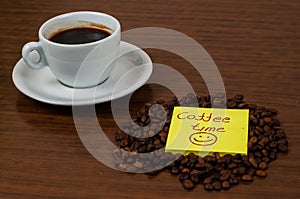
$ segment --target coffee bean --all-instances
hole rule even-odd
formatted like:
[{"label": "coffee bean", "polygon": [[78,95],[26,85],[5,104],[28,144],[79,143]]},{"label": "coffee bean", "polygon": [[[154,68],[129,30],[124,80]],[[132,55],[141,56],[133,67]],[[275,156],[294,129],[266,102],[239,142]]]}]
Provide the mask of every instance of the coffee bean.
[{"label": "coffee bean", "polygon": [[255,131],[256,129],[258,133],[256,134],[259,135],[264,132],[262,128],[259,126],[255,126]]},{"label": "coffee bean", "polygon": [[222,189],[221,183],[218,181],[212,183],[214,189],[219,191],[220,190]]},{"label": "coffee bean", "polygon": [[143,163],[139,161],[137,161],[133,163],[133,166],[137,168],[142,168],[143,167]]},{"label": "coffee bean", "polygon": [[225,181],[229,179],[230,176],[229,173],[225,173],[227,174],[223,174],[220,178],[221,181]]},{"label": "coffee bean", "polygon": [[166,137],[160,137],[160,140],[162,144],[165,144],[166,142]]},{"label": "coffee bean", "polygon": [[186,165],[189,161],[188,157],[186,157],[179,163],[182,165]]},{"label": "coffee bean", "polygon": [[[264,156],[262,155],[261,151],[256,151],[254,154],[254,155],[256,158],[260,158]],[[258,162],[258,161],[257,160],[257,162]]]},{"label": "coffee bean", "polygon": [[239,175],[239,168],[235,168],[232,170],[232,174],[236,176]]},{"label": "coffee bean", "polygon": [[218,180],[221,176],[221,174],[219,173],[213,173],[211,176],[212,179],[214,180]]},{"label": "coffee bean", "polygon": [[219,108],[224,107],[224,99],[220,97],[214,97],[213,100],[213,107],[215,107]]},{"label": "coffee bean", "polygon": [[210,177],[208,177],[204,179],[203,184],[208,184],[212,183],[212,178]]},{"label": "coffee bean", "polygon": [[261,170],[256,170],[256,176],[261,177],[266,177],[267,175],[265,171]]},{"label": "coffee bean", "polygon": [[119,164],[118,168],[119,167],[120,170],[121,168],[122,172],[124,170],[128,167],[127,166],[126,164]]},{"label": "coffee bean", "polygon": [[214,190],[214,188],[212,184],[204,184],[205,191],[206,190],[210,191]]},{"label": "coffee bean", "polygon": [[124,140],[126,139],[122,140],[121,141],[119,144],[119,146],[124,147],[128,146],[128,140]]},{"label": "coffee bean", "polygon": [[211,172],[207,170],[203,170],[205,171],[200,171],[199,177],[202,179],[206,179],[205,178],[210,176],[211,174]]},{"label": "coffee bean", "polygon": [[161,141],[158,139],[157,139],[153,141],[153,143],[155,146],[159,145],[160,146],[161,145]]},{"label": "coffee bean", "polygon": [[231,163],[227,166],[229,170],[230,169],[233,169],[237,167],[237,164],[235,163]]},{"label": "coffee bean", "polygon": [[259,165],[259,169],[264,170],[266,170],[268,168],[268,164],[265,162],[261,162]]},{"label": "coffee bean", "polygon": [[208,163],[212,164],[216,163],[216,158],[212,156],[207,156],[203,159]]},{"label": "coffee bean", "polygon": [[236,185],[240,182],[239,181],[236,177],[232,177],[229,179],[229,183],[232,185]]},{"label": "coffee bean", "polygon": [[229,189],[231,185],[230,184],[228,181],[223,181],[222,184],[222,188],[225,189]]},{"label": "coffee bean", "polygon": [[248,170],[248,175],[254,176],[252,175],[254,175],[256,170],[252,168]]},{"label": "coffee bean", "polygon": [[200,179],[198,175],[191,175],[191,181],[195,184],[199,184],[200,183]]},{"label": "coffee bean", "polygon": [[217,164],[221,165],[226,164],[227,160],[225,157],[221,157],[219,158],[221,159],[217,160]]},{"label": "coffee bean", "polygon": [[184,168],[180,171],[183,173],[190,173],[190,170],[188,168]]},{"label": "coffee bean", "polygon": [[258,168],[258,162],[253,158],[249,158],[249,161],[254,168]]},{"label": "coffee bean", "polygon": [[244,175],[246,172],[246,168],[245,167],[241,167],[237,170],[239,170],[239,174],[242,175]]},{"label": "coffee bean", "polygon": [[269,117],[264,117],[263,119],[266,124],[270,124],[272,121],[273,120]]},{"label": "coffee bean", "polygon": [[191,171],[190,174],[191,176],[195,175],[193,176],[199,176],[201,173],[201,171],[195,169]]},{"label": "coffee bean", "polygon": [[[269,134],[266,135],[270,135],[271,129],[268,125],[265,125],[263,128],[264,132]],[[263,119],[263,121],[264,121],[264,120]]]},{"label": "coffee bean", "polygon": [[195,168],[195,163],[191,162],[190,161],[187,165],[187,169],[188,167],[191,171],[192,170]]},{"label": "coffee bean", "polygon": [[177,167],[181,170],[185,168],[185,165],[181,165],[181,164]]},{"label": "coffee bean", "polygon": [[268,163],[272,160],[268,157],[264,157],[263,159],[262,157],[262,161]]},{"label": "coffee bean", "polygon": [[278,147],[279,151],[285,153],[288,151],[288,147],[287,146],[283,144],[279,144]]},{"label": "coffee bean", "polygon": [[207,170],[203,170],[205,171],[200,171],[199,177],[202,179],[206,179],[205,178],[210,176],[212,174]]},{"label": "coffee bean", "polygon": [[275,160],[277,157],[276,153],[272,151],[272,153],[271,151],[269,157],[271,160]]},{"label": "coffee bean", "polygon": [[265,123],[263,119],[260,119],[259,122],[259,127],[263,128],[265,125]]},{"label": "coffee bean", "polygon": [[264,149],[264,150],[261,151],[261,152],[263,156],[268,157],[269,153],[268,151]]},{"label": "coffee bean", "polygon": [[201,162],[197,163],[194,167],[199,170],[205,170],[206,168],[205,163],[199,163]]},{"label": "coffee bean", "polygon": [[216,161],[220,159],[221,157],[220,153],[219,152],[215,152],[214,151],[213,156],[216,160]]},{"label": "coffee bean", "polygon": [[256,138],[258,137],[251,137],[250,141],[248,141],[254,144],[256,143],[258,139]]},{"label": "coffee bean", "polygon": [[240,101],[243,100],[244,96],[240,94],[239,95],[235,95],[234,97],[235,99]]},{"label": "coffee bean", "polygon": [[223,175],[229,175],[230,176],[232,172],[231,170],[226,170],[224,169],[220,171],[220,174]]},{"label": "coffee bean", "polygon": [[147,146],[146,145],[142,145],[142,146],[138,148],[138,152],[141,153],[145,153],[147,150]]},{"label": "coffee bean", "polygon": [[227,104],[227,108],[235,108],[237,105],[238,104],[234,101],[228,101]]},{"label": "coffee bean", "polygon": [[253,181],[253,179],[252,175],[243,175],[241,179],[243,181],[249,182]]},{"label": "coffee bean", "polygon": [[235,154],[233,157],[233,162],[236,163],[241,163],[243,161],[242,156],[241,154]]},{"label": "coffee bean", "polygon": [[127,138],[128,136],[129,135],[124,132],[120,130],[118,130],[115,137],[116,141],[119,141]]},{"label": "coffee bean", "polygon": [[171,168],[171,174],[177,175],[180,174],[180,169],[177,167],[175,166]]},{"label": "coffee bean", "polygon": [[288,143],[286,139],[280,139],[280,141],[279,139],[277,143],[282,145],[286,145],[287,147]]},{"label": "coffee bean", "polygon": [[182,184],[184,188],[190,190],[194,188],[195,187],[192,181],[188,179],[186,179],[182,181]]},{"label": "coffee bean", "polygon": [[138,168],[134,166],[130,165],[126,168],[126,171],[129,173],[134,173],[139,170],[138,169]]},{"label": "coffee bean", "polygon": [[272,148],[273,148],[277,147],[278,143],[275,141],[272,142],[268,145]]},{"label": "coffee bean", "polygon": [[185,180],[190,178],[190,175],[187,173],[181,173],[179,177],[179,179],[181,182]]},{"label": "coffee bean", "polygon": [[136,160],[132,157],[128,157],[127,159],[127,163],[132,163]]},{"label": "coffee bean", "polygon": [[186,157],[183,155],[179,155],[179,157],[173,162],[177,165],[181,163],[180,162]]},{"label": "coffee bean", "polygon": [[263,135],[260,142],[264,145],[267,145],[269,142],[270,141],[268,137],[265,137]]},{"label": "coffee bean", "polygon": [[261,117],[267,117],[272,116],[272,113],[268,111],[263,112],[261,113]]},{"label": "coffee bean", "polygon": [[258,119],[252,114],[250,114],[249,118],[250,122],[251,122],[255,125],[259,124],[258,123]]}]

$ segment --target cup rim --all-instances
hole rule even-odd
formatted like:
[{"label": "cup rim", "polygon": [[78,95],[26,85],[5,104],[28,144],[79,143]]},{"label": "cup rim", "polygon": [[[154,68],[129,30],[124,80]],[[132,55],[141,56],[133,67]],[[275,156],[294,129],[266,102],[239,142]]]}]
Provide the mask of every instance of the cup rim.
[{"label": "cup rim", "polygon": [[[39,29],[38,36],[39,34],[39,38],[41,41],[41,39],[50,44],[60,47],[67,47],[76,48],[80,47],[89,46],[97,44],[100,44],[108,40],[118,34],[120,34],[120,31],[121,27],[119,22],[116,18],[111,15],[105,13],[92,11],[77,11],[73,12],[70,12],[58,15],[49,19],[42,24],[42,25]],[[90,14],[107,17],[113,20],[117,25],[116,29],[114,30],[112,34],[105,38],[97,41],[87,43],[79,44],[63,44],[50,41],[50,40],[43,35],[43,30],[47,25],[49,23],[54,20],[68,16],[73,15],[77,15],[80,14]]]}]

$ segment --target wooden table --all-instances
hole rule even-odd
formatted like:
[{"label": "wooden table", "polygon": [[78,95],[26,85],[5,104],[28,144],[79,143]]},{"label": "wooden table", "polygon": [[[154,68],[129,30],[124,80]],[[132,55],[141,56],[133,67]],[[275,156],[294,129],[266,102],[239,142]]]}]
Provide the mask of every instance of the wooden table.
[{"label": "wooden table", "polygon": [[[224,1],[204,1],[200,0],[182,1],[143,1],[133,0],[123,1],[93,0],[89,1],[79,0],[45,1],[35,0],[28,1],[12,0],[6,1],[2,0],[0,10],[0,43],[1,47],[0,104],[0,198],[6,199],[13,198],[171,198],[298,198],[300,193],[300,174],[299,170],[300,160],[300,125],[299,121],[300,103],[300,34],[300,2],[295,0],[253,1],[240,1],[236,0]],[[176,177],[164,172],[153,178],[140,174],[127,174],[110,168],[98,161],[87,151],[76,132],[71,107],[51,105],[36,101],[20,93],[13,84],[11,75],[16,62],[20,59],[22,46],[29,41],[36,41],[38,28],[45,20],[59,14],[77,10],[92,10],[112,14],[120,20],[123,31],[141,27],[160,27],[176,30],[189,36],[202,45],[214,60],[222,76],[228,97],[243,93],[247,102],[278,109],[282,126],[288,134],[289,152],[287,156],[279,156],[277,160],[270,165],[267,178],[255,181],[248,185],[241,184],[227,191],[215,192],[206,192],[201,185],[190,191],[184,190]],[[173,53],[157,49],[145,49],[154,62],[167,65],[175,69],[185,76],[199,96],[208,94],[207,87],[199,74],[194,74],[195,70],[187,61]],[[133,115],[143,104],[160,98],[171,99],[174,95],[166,88],[156,84],[148,84],[135,91],[130,100],[130,110]],[[117,127],[112,116],[110,102],[96,105],[97,116],[105,133],[110,139],[114,138]]]}]

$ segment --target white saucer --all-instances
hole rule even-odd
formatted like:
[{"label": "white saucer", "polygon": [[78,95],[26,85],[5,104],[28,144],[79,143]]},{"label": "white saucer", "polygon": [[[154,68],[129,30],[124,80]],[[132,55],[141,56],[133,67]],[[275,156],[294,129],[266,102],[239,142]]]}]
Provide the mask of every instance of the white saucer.
[{"label": "white saucer", "polygon": [[118,59],[111,75],[104,83],[95,87],[82,89],[76,89],[65,86],[58,82],[48,67],[46,67],[40,70],[33,70],[25,63],[23,59],[20,59],[15,66],[12,74],[12,78],[15,85],[22,93],[32,98],[42,102],[58,105],[87,105],[105,102],[122,97],[133,92],[146,83],[146,81],[150,78],[153,68],[153,67],[150,57],[141,49],[131,44],[125,42],[121,42],[120,49],[120,55],[125,54]]}]

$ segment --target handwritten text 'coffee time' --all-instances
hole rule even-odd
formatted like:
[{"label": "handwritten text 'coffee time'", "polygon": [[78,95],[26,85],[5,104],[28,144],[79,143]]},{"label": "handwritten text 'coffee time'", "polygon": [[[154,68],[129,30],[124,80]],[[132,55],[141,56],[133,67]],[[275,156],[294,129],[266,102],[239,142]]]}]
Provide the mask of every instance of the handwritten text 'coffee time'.
[{"label": "handwritten text 'coffee time'", "polygon": [[225,132],[225,131],[224,127],[220,127],[206,126],[203,124],[208,123],[212,124],[216,123],[220,124],[221,123],[230,123],[230,117],[213,116],[213,113],[207,114],[203,113],[200,115],[191,114],[188,112],[182,112],[178,114],[177,115],[177,119],[182,120],[195,120],[197,123],[193,125],[191,125],[192,129],[197,131],[204,132]]}]

